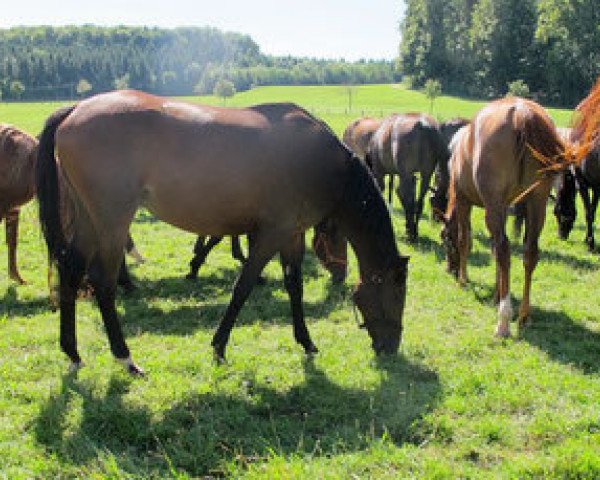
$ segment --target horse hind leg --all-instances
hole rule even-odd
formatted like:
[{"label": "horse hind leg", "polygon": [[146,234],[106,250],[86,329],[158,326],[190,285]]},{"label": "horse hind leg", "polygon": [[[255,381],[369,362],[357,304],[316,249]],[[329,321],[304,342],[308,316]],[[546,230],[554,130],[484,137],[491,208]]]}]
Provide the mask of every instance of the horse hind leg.
[{"label": "horse hind leg", "polygon": [[117,282],[123,261],[124,251],[124,242],[112,242],[108,245],[103,246],[93,258],[88,271],[89,277],[102,318],[109,341],[112,354],[119,362],[123,364],[131,375],[143,375],[144,371],[134,363],[123,335],[115,304]]},{"label": "horse hind leg", "polygon": [[19,214],[19,209],[14,209],[7,214],[5,218],[6,241],[8,249],[8,265],[9,277],[20,284],[25,284],[25,282],[18,271],[17,262],[17,248],[18,236]]},{"label": "horse hind leg", "polygon": [[194,256],[190,262],[190,270],[185,278],[189,280],[196,280],[197,278],[199,269],[205,261],[207,256],[214,247],[222,240],[223,236],[210,236],[207,241],[206,236],[199,235],[194,246]]},{"label": "horse hind leg", "polygon": [[498,309],[498,321],[496,329],[496,336],[501,337],[506,337],[510,336],[510,325],[509,323],[513,316],[513,312],[512,301],[510,295],[510,245],[505,231],[506,217],[506,208],[498,209],[488,207],[486,207],[485,218],[486,225],[492,236],[493,251],[496,261],[496,295],[499,300]]},{"label": "horse hind leg", "polygon": [[537,195],[528,199],[526,209],[526,224],[524,244],[523,262],[525,273],[522,302],[519,309],[518,320],[518,327],[520,328],[524,326],[530,314],[530,292],[533,273],[537,265],[539,258],[539,251],[538,240],[544,224],[547,199],[547,195]]}]

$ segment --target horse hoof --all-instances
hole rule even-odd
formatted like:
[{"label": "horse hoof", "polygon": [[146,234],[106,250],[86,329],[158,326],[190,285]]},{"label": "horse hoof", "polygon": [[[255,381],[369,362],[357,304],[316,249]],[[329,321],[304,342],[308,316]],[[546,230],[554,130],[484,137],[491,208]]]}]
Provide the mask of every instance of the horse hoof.
[{"label": "horse hoof", "polygon": [[23,278],[19,276],[21,275],[15,274],[17,275],[10,275],[11,280],[12,280],[19,284],[20,285],[25,285],[27,282],[22,279]]},{"label": "horse hoof", "polygon": [[264,285],[266,284],[266,280],[263,276],[259,276],[257,280],[257,284],[260,285]]},{"label": "horse hoof", "polygon": [[218,365],[222,365],[226,362],[225,357],[225,346],[223,345],[213,345],[213,358],[214,362]]},{"label": "horse hoof", "polygon": [[144,377],[145,373],[143,369],[138,366],[132,361],[130,357],[124,359],[117,359],[124,367],[131,376],[138,377]]},{"label": "horse hoof", "polygon": [[510,338],[511,335],[510,330],[509,328],[502,328],[498,327],[496,330],[495,335],[497,338]]},{"label": "horse hoof", "polygon": [[192,273],[188,273],[185,277],[186,280],[191,281],[196,281],[198,276]]},{"label": "horse hoof", "polygon": [[68,373],[71,374],[77,374],[78,371],[84,366],[83,362],[79,361],[81,362],[72,362],[69,366]]},{"label": "horse hoof", "polygon": [[309,345],[304,346],[306,356],[312,356],[318,353],[319,351],[317,347],[311,342]]}]

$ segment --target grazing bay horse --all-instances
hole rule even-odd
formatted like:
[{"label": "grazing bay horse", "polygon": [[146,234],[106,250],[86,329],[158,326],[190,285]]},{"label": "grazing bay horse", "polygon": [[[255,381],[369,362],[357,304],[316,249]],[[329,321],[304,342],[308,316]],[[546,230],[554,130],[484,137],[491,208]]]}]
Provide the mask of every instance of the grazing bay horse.
[{"label": "grazing bay horse", "polygon": [[0,124],[0,220],[5,219],[6,239],[8,250],[8,270],[10,278],[21,284],[25,283],[18,271],[16,257],[18,234],[19,212],[20,207],[28,202],[35,196],[35,166],[38,143],[36,139],[21,131],[9,125]]},{"label": "grazing bay horse", "polygon": [[[301,264],[304,252],[304,231],[327,218],[337,222],[342,233],[348,239],[357,256],[361,280],[353,294],[376,353],[395,353],[401,340],[408,258],[400,255],[395,242],[390,216],[375,182],[364,164],[345,147],[325,124],[294,104],[266,104],[242,109],[193,105],[134,91],[118,91],[95,96],[50,115],[41,134],[37,174],[40,219],[50,255],[57,261],[60,275],[60,344],[75,369],[81,365],[75,334],[76,286],[86,272],[94,289],[113,355],[133,374],[144,373],[133,361],[123,336],[115,305],[115,287],[130,222],[141,204],[160,219],[185,230],[201,235],[223,236],[250,233],[253,237],[252,249],[233,288],[233,295],[212,341],[215,357],[222,361],[235,319],[266,263],[279,251],[291,305],[295,338],[308,354],[317,351],[306,327],[303,313]],[[69,186],[59,193],[58,176]],[[63,202],[66,212],[58,207]]]},{"label": "grazing bay horse", "polygon": [[[584,206],[586,225],[586,236],[585,241],[590,252],[595,249],[594,225],[598,203],[600,199],[600,128],[598,124],[598,117],[600,113],[600,80],[593,88],[589,94],[576,108],[577,122],[571,133],[570,141],[575,144],[587,144],[587,153],[580,164],[572,169],[575,181],[571,180],[567,178],[559,190],[555,214],[559,220],[559,235],[563,238],[567,238],[573,226],[575,218],[575,182],[577,186]],[[592,194],[590,199],[590,189]]]},{"label": "grazing bay horse", "polygon": [[[347,242],[337,227],[337,223],[328,219],[314,226],[314,234],[312,243],[314,252],[321,263],[330,273],[334,283],[342,283],[347,275]],[[194,246],[194,255],[190,263],[190,270],[186,276],[187,280],[197,280],[199,269],[212,249],[222,241],[223,237],[219,236],[198,236]],[[240,246],[240,237],[236,235],[231,235],[231,244],[232,257],[237,260],[243,265],[247,261]],[[252,238],[249,234],[248,243],[251,249]]]},{"label": "grazing bay horse", "polygon": [[530,291],[532,275],[539,258],[538,239],[544,223],[547,201],[553,180],[553,175],[538,172],[548,165],[539,159],[542,155],[555,165],[563,162],[563,145],[550,118],[541,106],[531,101],[512,97],[491,102],[476,115],[472,122],[457,133],[456,144],[450,162],[450,174],[449,204],[444,220],[442,239],[446,250],[447,268],[463,284],[467,282],[467,257],[471,246],[470,215],[472,206],[476,205],[485,208],[485,221],[492,238],[492,248],[496,261],[496,279],[495,300],[499,302],[496,335],[503,337],[510,335],[509,322],[513,315],[509,284],[510,252],[509,242],[505,232],[505,226],[509,205],[526,191],[522,200],[526,209],[526,219],[524,249],[525,283],[518,317],[520,327],[528,317],[530,308]]},{"label": "grazing bay horse", "polygon": [[[431,177],[437,165],[448,160],[448,150],[439,130],[439,126],[433,118],[427,115],[419,113],[408,113],[399,115],[393,115],[385,119],[377,131],[373,134],[367,150],[366,158],[381,189],[383,189],[383,178],[385,174],[398,175],[400,183],[396,191],[404,209],[406,221],[406,231],[409,241],[416,241],[418,237],[418,224],[423,208],[424,198],[429,188]],[[416,194],[416,173],[420,175],[420,184],[418,198]]]}]

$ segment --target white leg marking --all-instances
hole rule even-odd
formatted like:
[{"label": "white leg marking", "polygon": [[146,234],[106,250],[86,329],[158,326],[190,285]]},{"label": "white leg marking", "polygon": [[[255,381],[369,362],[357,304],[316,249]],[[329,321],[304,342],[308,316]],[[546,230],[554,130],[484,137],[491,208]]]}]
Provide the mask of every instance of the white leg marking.
[{"label": "white leg marking", "polygon": [[498,308],[498,322],[496,332],[496,336],[502,337],[506,337],[510,336],[510,326],[509,322],[513,319],[513,309],[511,300],[509,291],[506,296],[500,301]]}]

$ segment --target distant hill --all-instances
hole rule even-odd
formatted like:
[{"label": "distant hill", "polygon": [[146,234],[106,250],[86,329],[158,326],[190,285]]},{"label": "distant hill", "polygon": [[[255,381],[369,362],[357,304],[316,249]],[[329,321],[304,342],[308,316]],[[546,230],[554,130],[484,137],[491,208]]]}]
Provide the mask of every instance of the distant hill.
[{"label": "distant hill", "polygon": [[255,85],[301,85],[387,83],[398,79],[393,62],[371,61],[348,62],[288,57],[273,57],[262,54],[257,44],[247,35],[225,32],[210,27],[165,29],[153,27],[102,27],[87,25],[59,27],[22,27],[0,30],[0,89],[3,99],[53,99],[72,98],[114,89],[129,87],[166,95],[189,95],[195,93],[211,93],[217,80],[224,78],[232,81],[239,92]]}]

